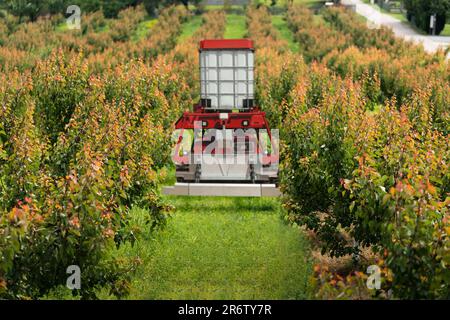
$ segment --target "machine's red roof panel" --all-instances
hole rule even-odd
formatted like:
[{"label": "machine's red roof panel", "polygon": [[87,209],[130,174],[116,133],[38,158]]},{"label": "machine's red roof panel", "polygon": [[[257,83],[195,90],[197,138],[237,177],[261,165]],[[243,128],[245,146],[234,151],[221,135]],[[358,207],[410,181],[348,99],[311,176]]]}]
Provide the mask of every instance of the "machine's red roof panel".
[{"label": "machine's red roof panel", "polygon": [[219,40],[202,40],[200,43],[200,49],[202,50],[215,49],[254,49],[253,41],[249,39],[221,39]]}]

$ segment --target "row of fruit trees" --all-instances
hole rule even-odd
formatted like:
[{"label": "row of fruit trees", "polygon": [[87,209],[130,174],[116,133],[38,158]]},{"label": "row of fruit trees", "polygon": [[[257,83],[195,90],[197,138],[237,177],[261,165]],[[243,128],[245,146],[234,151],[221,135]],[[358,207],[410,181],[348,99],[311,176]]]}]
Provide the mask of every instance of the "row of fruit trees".
[{"label": "row of fruit trees", "polygon": [[[258,98],[273,122],[281,126],[282,154],[281,185],[288,219],[315,232],[319,239],[323,251],[335,256],[358,254],[363,247],[369,247],[379,255],[379,266],[383,273],[382,289],[374,294],[392,292],[397,298],[448,298],[450,275],[449,261],[450,159],[449,137],[450,113],[450,69],[443,53],[433,56],[426,54],[422,48],[399,40],[388,29],[370,30],[352,13],[339,9],[329,9],[322,12],[322,21],[318,21],[308,9],[295,5],[288,8],[286,19],[299,45],[302,56],[290,53],[270,23],[270,16],[265,8],[249,12],[249,34],[257,41],[259,48]],[[332,279],[334,285],[322,292],[325,296],[335,289],[337,297],[352,280],[320,275],[321,278]]]}]

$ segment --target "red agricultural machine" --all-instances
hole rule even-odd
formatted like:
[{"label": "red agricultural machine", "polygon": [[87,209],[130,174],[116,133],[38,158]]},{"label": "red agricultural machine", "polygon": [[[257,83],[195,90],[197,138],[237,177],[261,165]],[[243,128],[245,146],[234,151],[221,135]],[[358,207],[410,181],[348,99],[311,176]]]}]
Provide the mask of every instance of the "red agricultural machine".
[{"label": "red agricultural machine", "polygon": [[266,115],[255,105],[254,88],[254,48],[252,40],[241,39],[237,40],[204,40],[200,42],[200,61],[201,99],[192,112],[185,112],[176,123],[174,136],[176,143],[173,154],[173,160],[176,165],[176,186],[164,188],[164,193],[170,195],[225,196],[248,196],[252,197],[271,196],[278,196],[280,193],[277,187],[279,155],[278,151],[278,130],[271,130],[266,119]]}]

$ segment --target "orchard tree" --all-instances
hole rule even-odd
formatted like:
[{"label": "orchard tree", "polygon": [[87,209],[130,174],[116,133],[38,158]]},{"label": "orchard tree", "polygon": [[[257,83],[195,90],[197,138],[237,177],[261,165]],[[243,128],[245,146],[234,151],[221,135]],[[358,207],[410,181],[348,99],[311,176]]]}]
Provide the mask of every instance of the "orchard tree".
[{"label": "orchard tree", "polygon": [[404,0],[404,5],[408,12],[408,19],[414,22],[416,26],[423,30],[427,32],[430,30],[430,17],[435,14],[437,18],[436,25],[436,34],[440,34],[445,27],[446,21],[447,16],[450,10],[450,0]]},{"label": "orchard tree", "polygon": [[19,17],[19,21],[22,21],[23,18],[26,17],[33,21],[37,19],[45,5],[44,2],[46,1],[36,0],[2,0],[2,5],[7,11],[16,16]]},{"label": "orchard tree", "polygon": [[153,16],[155,13],[155,12],[159,5],[160,1],[156,0],[144,0],[144,4],[145,8],[149,15]]},{"label": "orchard tree", "polygon": [[162,0],[164,1],[158,0],[143,0],[143,2],[147,11],[150,15],[154,15],[156,10],[160,7],[162,7],[170,5],[183,4],[187,9],[190,3],[194,5],[197,6],[201,4],[202,0]]},{"label": "orchard tree", "polygon": [[66,6],[74,4],[79,6],[83,12],[91,12],[95,11],[102,10],[105,17],[110,18],[116,18],[119,12],[124,9],[131,6],[136,6],[143,2],[142,0],[63,0],[66,2]]},{"label": "orchard tree", "polygon": [[[71,0],[0,0],[0,8],[5,9],[10,13],[18,17],[20,21],[25,17],[31,20],[31,21],[35,21],[40,15],[47,14],[51,14],[64,13],[67,7],[71,4],[77,4],[75,0],[69,1]],[[82,3],[83,0],[78,0]]]},{"label": "orchard tree", "polygon": [[[68,6],[73,5],[79,6],[83,12],[91,12],[101,10],[107,18],[115,18],[121,10],[131,6],[136,6],[145,1],[143,0],[0,0],[0,7],[5,9],[12,14],[19,17],[21,21],[25,17],[26,17],[33,21],[37,19],[41,15],[49,13],[52,14],[60,13],[64,14]],[[162,1],[148,1],[151,2],[158,3]]]},{"label": "orchard tree", "polygon": [[175,3],[181,3],[187,8],[189,4],[190,3],[196,6],[200,4],[203,1],[201,0],[174,0],[170,2]]}]

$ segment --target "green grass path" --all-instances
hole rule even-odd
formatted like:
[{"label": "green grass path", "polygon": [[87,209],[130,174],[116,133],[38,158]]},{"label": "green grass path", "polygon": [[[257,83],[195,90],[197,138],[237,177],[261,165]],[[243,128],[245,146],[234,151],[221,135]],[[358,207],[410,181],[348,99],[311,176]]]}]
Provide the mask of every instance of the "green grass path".
[{"label": "green grass path", "polygon": [[181,43],[185,41],[194,35],[195,32],[201,27],[203,23],[202,16],[198,15],[196,15],[189,20],[183,24],[182,32],[178,39],[177,38],[178,43]]},{"label": "green grass path", "polygon": [[[307,241],[299,230],[283,222],[280,212],[281,206],[279,200],[267,198],[230,198],[170,197],[166,199],[177,208],[166,228],[152,236],[142,237],[138,240],[133,248],[128,245],[121,248],[119,256],[134,258],[138,255],[143,262],[132,276],[130,299],[304,299],[309,297],[309,280],[312,273]],[[246,15],[228,14],[224,38],[243,38],[247,35]],[[177,42],[185,41],[202,25],[201,16],[196,16],[187,23]],[[290,32],[281,17],[275,17],[274,22],[283,37],[289,40],[292,50],[296,48]],[[135,224],[144,228],[145,211],[133,210],[133,217]]]},{"label": "green grass path", "polygon": [[154,238],[139,241],[133,249],[127,248],[122,249],[129,255],[139,254],[144,263],[140,266],[133,277],[131,299],[301,299],[308,298],[308,284],[311,271],[307,243],[299,230],[284,223],[279,215],[280,205],[279,200],[267,199],[227,198],[193,198],[171,197],[170,200],[177,208],[167,227]]},{"label": "green grass path", "polygon": [[287,41],[289,48],[292,52],[298,53],[299,51],[299,44],[295,41],[294,36],[294,35],[291,30],[290,30],[286,20],[284,20],[284,16],[280,15],[272,15],[272,23],[274,27],[278,30],[281,38]]},{"label": "green grass path", "polygon": [[151,31],[152,28],[156,25],[158,20],[153,18],[148,18],[143,21],[139,23],[132,37],[133,41],[137,41],[148,36]]},{"label": "green grass path", "polygon": [[245,37],[247,33],[246,16],[244,15],[231,14],[227,14],[226,17],[226,27],[224,37],[226,39],[236,39],[245,38]]}]

